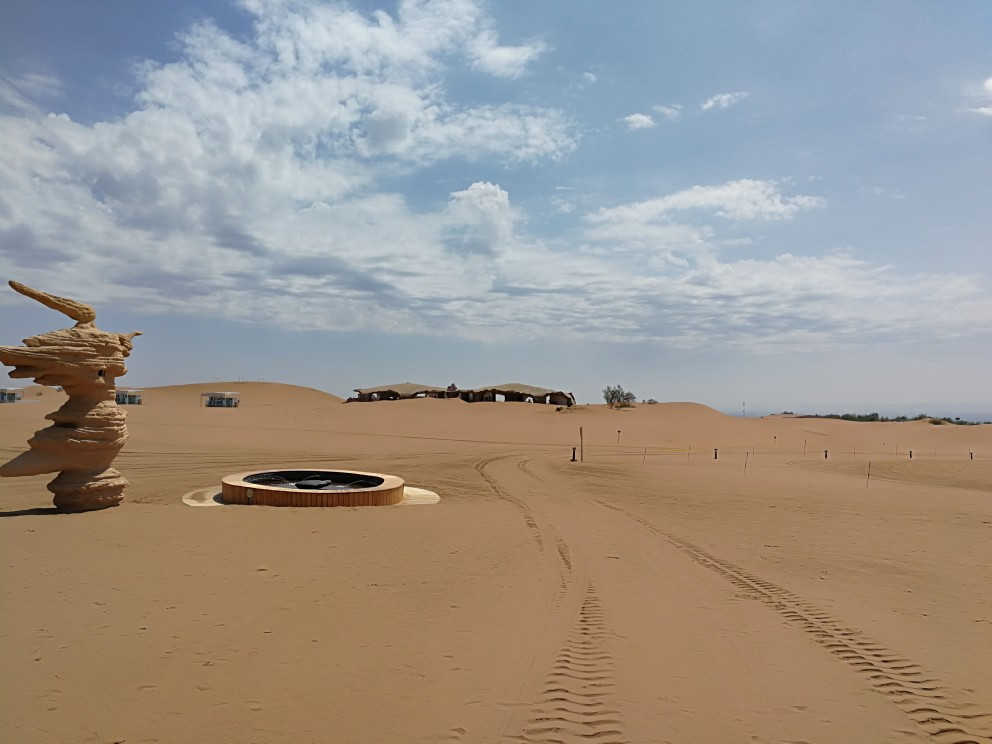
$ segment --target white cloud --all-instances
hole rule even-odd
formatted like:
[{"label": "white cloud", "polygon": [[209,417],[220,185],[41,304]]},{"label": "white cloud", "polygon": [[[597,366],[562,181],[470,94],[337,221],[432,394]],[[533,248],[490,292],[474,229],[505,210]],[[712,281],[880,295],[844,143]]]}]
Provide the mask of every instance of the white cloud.
[{"label": "white cloud", "polygon": [[17,77],[13,76],[0,75],[0,111],[5,110],[12,113],[28,114],[37,116],[44,113],[37,101],[53,98],[60,94],[63,89],[62,82],[53,76],[36,73],[29,73]]},{"label": "white cloud", "polygon": [[[825,204],[819,196],[783,193],[783,184],[747,179],[694,187],[577,216],[591,197],[580,187],[559,187],[550,200],[562,236],[540,240],[527,233],[527,216],[494,176],[463,175],[436,204],[419,199],[417,208],[396,192],[396,177],[450,158],[485,161],[487,175],[508,164],[561,159],[575,147],[571,124],[559,110],[514,104],[461,105],[444,92],[447,65],[479,65],[478,40],[490,31],[490,19],[470,0],[402,1],[396,15],[358,13],[336,3],[244,0],[257,21],[253,35],[241,41],[206,23],[185,33],[177,62],[144,66],[133,112],[88,126],[62,116],[42,116],[20,82],[23,105],[0,119],[0,262],[9,276],[50,291],[144,312],[239,318],[280,328],[410,332],[474,338],[562,337],[659,342],[674,345],[822,346],[867,338],[908,341],[928,333],[960,335],[992,316],[992,301],[979,278],[950,275],[905,276],[845,254],[732,260],[721,257],[754,221],[764,230]],[[485,73],[521,71],[525,54],[509,54]],[[31,96],[44,95],[45,85],[36,80]]]},{"label": "white cloud", "polygon": [[546,51],[546,45],[539,40],[518,46],[499,46],[496,32],[486,30],[469,43],[468,47],[473,59],[474,67],[495,76],[507,78],[516,78],[523,74],[528,64]]},{"label": "white cloud", "polygon": [[746,179],[742,179],[715,186],[697,186],[658,198],[600,210],[588,216],[587,220],[592,223],[623,222],[649,222],[664,218],[671,212],[699,210],[724,218],[738,220],[751,220],[756,219],[773,220],[790,219],[800,211],[824,206],[824,201],[819,197],[802,195],[790,197],[782,196],[774,182]]},{"label": "white cloud", "polygon": [[992,77],[985,79],[980,86],[972,87],[970,91],[971,97],[979,102],[979,105],[968,109],[968,111],[982,115],[992,117]]},{"label": "white cloud", "polygon": [[673,122],[677,121],[681,118],[682,112],[682,106],[678,104],[672,105],[657,105],[653,106],[653,110],[658,113],[666,119]]},{"label": "white cloud", "polygon": [[[401,197],[379,191],[382,179],[450,158],[507,164],[560,158],[575,148],[568,120],[559,110],[510,103],[464,106],[446,98],[442,83],[446,66],[462,55],[496,73],[511,74],[529,54],[504,54],[487,31],[490,21],[470,0],[403,1],[395,17],[382,13],[366,16],[335,3],[244,1],[255,17],[253,36],[239,41],[210,23],[194,25],[182,36],[179,60],[165,65],[146,63],[141,69],[134,110],[118,119],[88,126],[62,116],[41,116],[36,105],[17,105],[17,113],[0,119],[0,261],[22,279],[83,296],[100,296],[148,311],[212,313],[318,328],[362,327],[372,316],[397,329],[412,317],[427,317],[436,303],[488,289],[492,280],[479,266],[479,251],[500,251],[515,223],[505,190],[480,182],[452,195],[450,205],[433,213],[412,214]],[[46,87],[36,78],[32,92],[38,96]],[[457,244],[467,250],[453,259],[451,253]]]},{"label": "white cloud", "polygon": [[884,197],[892,199],[906,199],[907,195],[902,192],[896,191],[880,186],[875,186],[873,187],[861,189],[861,193],[877,197]]},{"label": "white cloud", "polygon": [[456,253],[480,253],[493,255],[508,244],[512,237],[516,215],[510,205],[509,194],[496,184],[485,182],[475,182],[466,190],[454,192],[450,195],[445,222],[446,245]]},{"label": "white cloud", "polygon": [[706,111],[714,109],[725,109],[738,103],[750,95],[748,91],[737,91],[733,92],[716,94],[701,104],[701,110]]},{"label": "white cloud", "polygon": [[598,78],[594,73],[588,72],[584,72],[583,77],[588,83],[593,84],[597,82]]},{"label": "white cloud", "polygon": [[632,131],[656,127],[656,123],[650,115],[635,113],[621,119],[627,124],[628,130]]}]

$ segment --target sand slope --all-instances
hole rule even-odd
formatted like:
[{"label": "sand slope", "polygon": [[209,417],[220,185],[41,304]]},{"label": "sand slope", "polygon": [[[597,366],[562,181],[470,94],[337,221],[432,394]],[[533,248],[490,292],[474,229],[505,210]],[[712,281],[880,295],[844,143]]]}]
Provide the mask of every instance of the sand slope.
[{"label": "sand slope", "polygon": [[[197,408],[200,389],[237,389],[234,383],[145,390],[147,405],[128,409],[132,437],[117,463],[132,484],[123,507],[80,516],[51,514],[44,477],[0,480],[4,620],[0,650],[8,664],[0,692],[0,740],[15,742],[681,742],[685,741],[992,742],[992,595],[988,593],[992,571],[992,428],[788,419],[735,419],[694,404],[660,404],[617,413],[597,407],[557,413],[553,407],[426,400],[347,405],[318,391],[266,383],[245,383],[240,409]],[[390,472],[442,495],[438,506],[352,509],[189,508],[179,498],[232,472],[280,463]],[[43,422],[44,405],[0,406],[0,455],[13,455]],[[583,427],[586,462],[568,461]],[[871,459],[873,477],[866,489],[862,470]]]}]

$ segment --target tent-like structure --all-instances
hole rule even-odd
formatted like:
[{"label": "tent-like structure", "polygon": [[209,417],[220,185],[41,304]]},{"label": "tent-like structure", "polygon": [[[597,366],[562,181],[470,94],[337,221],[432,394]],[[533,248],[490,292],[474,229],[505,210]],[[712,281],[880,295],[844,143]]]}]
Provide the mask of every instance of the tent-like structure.
[{"label": "tent-like structure", "polygon": [[442,398],[446,397],[447,390],[445,388],[408,382],[359,389],[355,389],[358,401],[395,400],[423,397]]},{"label": "tent-like structure", "polygon": [[529,402],[571,407],[576,403],[573,393],[544,388],[517,383],[505,383],[498,385],[494,385],[459,391],[461,399],[471,402],[484,402],[497,401],[499,395],[507,402]]},{"label": "tent-like structure", "polygon": [[348,400],[364,402],[383,400],[395,400],[417,398],[458,398],[467,402],[527,402],[569,407],[576,404],[573,393],[517,383],[510,383],[462,389],[452,384],[445,388],[408,382],[367,388],[355,389],[357,396]]}]

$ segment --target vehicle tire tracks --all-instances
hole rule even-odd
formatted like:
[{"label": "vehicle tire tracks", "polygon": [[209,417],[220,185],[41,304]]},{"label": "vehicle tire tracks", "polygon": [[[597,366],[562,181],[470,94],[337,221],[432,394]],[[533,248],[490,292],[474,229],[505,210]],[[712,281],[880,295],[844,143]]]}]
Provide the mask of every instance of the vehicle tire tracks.
[{"label": "vehicle tire tracks", "polygon": [[487,466],[495,462],[509,459],[513,455],[504,455],[483,460],[476,463],[474,467],[497,497],[512,504],[521,511],[533,538],[542,552],[544,551],[545,539],[530,507],[522,500],[508,493],[486,470]]},{"label": "vehicle tire tracks", "polygon": [[595,587],[589,584],[586,590],[577,618],[565,642],[554,659],[550,671],[544,678],[537,700],[528,710],[528,716],[520,733],[508,739],[528,744],[568,744],[594,741],[603,744],[621,744],[624,740],[620,713],[612,703],[615,685],[614,662],[607,643],[610,633]]},{"label": "vehicle tire tracks", "polygon": [[716,557],[685,539],[662,530],[638,515],[600,499],[595,500],[603,506],[626,516],[662,538],[697,564],[722,576],[746,595],[761,601],[863,677],[872,689],[886,696],[929,736],[944,744],[992,744],[992,710],[975,703],[967,691],[950,689],[926,672],[922,666],[876,642],[861,631],[847,627],[807,600],[728,561]]},{"label": "vehicle tire tracks", "polygon": [[[601,742],[605,744],[620,744],[624,741],[621,716],[611,701],[615,694],[614,660],[609,648],[611,632],[606,623],[605,614],[595,587],[588,581],[581,563],[567,542],[541,513],[533,509],[521,498],[512,495],[488,469],[491,464],[517,457],[513,455],[486,459],[476,464],[476,469],[498,498],[507,500],[521,510],[540,547],[545,553],[549,580],[556,583],[555,593],[545,618],[545,627],[564,626],[571,618],[571,628],[541,677],[541,665],[529,668],[527,674],[536,684],[536,694],[522,706],[525,713],[506,721],[498,739],[529,744],[574,744],[578,742]],[[542,486],[548,485],[527,467],[528,459],[518,459],[515,465],[518,471]]]}]

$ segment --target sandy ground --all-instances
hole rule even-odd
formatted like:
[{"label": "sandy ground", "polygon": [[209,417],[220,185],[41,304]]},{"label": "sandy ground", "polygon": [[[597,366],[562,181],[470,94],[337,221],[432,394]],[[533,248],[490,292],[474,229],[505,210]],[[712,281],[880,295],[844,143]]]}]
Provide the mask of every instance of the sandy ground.
[{"label": "sandy ground", "polygon": [[[777,418],[743,420],[690,403],[643,405],[629,411],[427,400],[349,405],[318,391],[266,383],[216,383],[145,390],[145,406],[128,408],[131,439],[116,464],[132,483],[123,506],[102,512],[65,516],[51,511],[46,477],[0,480],[2,587],[0,742],[209,742],[233,744],[291,742],[818,742],[992,742],[992,428]],[[323,466],[392,473],[443,498],[436,506],[324,509],[185,506],[180,497],[229,473],[277,465]],[[62,395],[33,387],[24,403],[0,406],[0,458],[13,457]],[[199,409],[199,391],[241,390],[242,408]],[[583,427],[586,462],[569,461]]]}]

